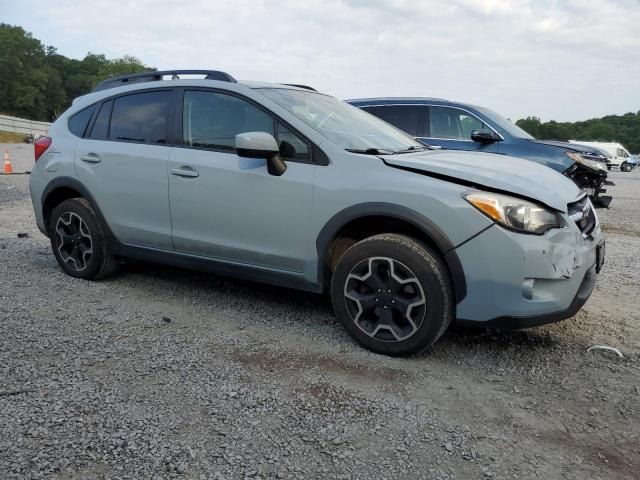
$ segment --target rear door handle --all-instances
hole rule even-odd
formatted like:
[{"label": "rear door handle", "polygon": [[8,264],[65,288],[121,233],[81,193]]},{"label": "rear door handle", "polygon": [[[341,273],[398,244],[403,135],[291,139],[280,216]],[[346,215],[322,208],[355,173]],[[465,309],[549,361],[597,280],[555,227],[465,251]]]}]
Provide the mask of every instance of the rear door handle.
[{"label": "rear door handle", "polygon": [[195,178],[193,177],[198,177],[199,175],[198,171],[188,166],[184,165],[179,168],[172,168],[171,171],[172,174],[177,176]]},{"label": "rear door handle", "polygon": [[94,153],[89,153],[87,154],[79,156],[81,160],[88,163],[98,163],[102,162],[100,156]]}]

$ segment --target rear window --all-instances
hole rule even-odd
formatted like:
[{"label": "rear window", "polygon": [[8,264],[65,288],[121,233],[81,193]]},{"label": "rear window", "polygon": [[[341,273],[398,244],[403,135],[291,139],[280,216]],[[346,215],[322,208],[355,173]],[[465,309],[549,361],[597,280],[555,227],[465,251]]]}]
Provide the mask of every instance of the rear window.
[{"label": "rear window", "polygon": [[170,91],[157,91],[134,94],[116,98],[114,102],[109,132],[109,140],[115,140],[148,143],[158,143],[163,144],[167,143],[167,122],[171,93]]},{"label": "rear window", "polygon": [[79,137],[83,136],[86,130],[88,124],[97,106],[93,105],[84,109],[70,117],[68,121],[68,127],[71,133]]}]

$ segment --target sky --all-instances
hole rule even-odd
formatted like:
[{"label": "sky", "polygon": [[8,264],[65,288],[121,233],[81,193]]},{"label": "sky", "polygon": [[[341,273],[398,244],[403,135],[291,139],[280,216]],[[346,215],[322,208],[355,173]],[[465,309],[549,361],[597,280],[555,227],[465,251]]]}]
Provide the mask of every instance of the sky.
[{"label": "sky", "polygon": [[573,121],[640,110],[640,0],[341,0],[233,0],[131,0],[127,2],[115,0],[0,0],[0,22],[21,26],[47,45],[54,45],[62,55],[80,59],[88,52],[103,53],[111,58],[131,55],[158,69],[192,68],[224,70],[239,79],[288,83],[303,83],[340,98],[388,96],[423,96],[444,98],[488,107],[514,120],[532,115],[546,120]]}]

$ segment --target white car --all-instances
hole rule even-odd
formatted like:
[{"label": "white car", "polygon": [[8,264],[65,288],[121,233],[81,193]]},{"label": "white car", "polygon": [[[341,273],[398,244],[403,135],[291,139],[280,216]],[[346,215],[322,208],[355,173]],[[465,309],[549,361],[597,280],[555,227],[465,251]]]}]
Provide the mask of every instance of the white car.
[{"label": "white car", "polygon": [[633,158],[625,147],[618,143],[612,142],[593,142],[573,140],[569,140],[570,143],[594,147],[603,150],[611,155],[611,162],[607,164],[607,168],[611,170],[611,167],[618,167],[621,171],[630,172],[633,168],[633,164],[628,162]]}]

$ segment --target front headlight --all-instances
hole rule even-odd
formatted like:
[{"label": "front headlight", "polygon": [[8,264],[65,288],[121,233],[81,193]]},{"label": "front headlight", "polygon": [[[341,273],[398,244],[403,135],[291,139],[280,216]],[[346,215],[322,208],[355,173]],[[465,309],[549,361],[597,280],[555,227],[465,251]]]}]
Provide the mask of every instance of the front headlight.
[{"label": "front headlight", "polygon": [[598,160],[591,159],[587,155],[576,152],[565,152],[566,155],[574,161],[594,170],[601,170],[606,171],[606,159]]},{"label": "front headlight", "polygon": [[493,220],[505,227],[523,233],[536,234],[540,235],[553,228],[560,228],[563,223],[559,214],[541,205],[515,197],[487,192],[470,192],[462,196],[476,208]]}]

